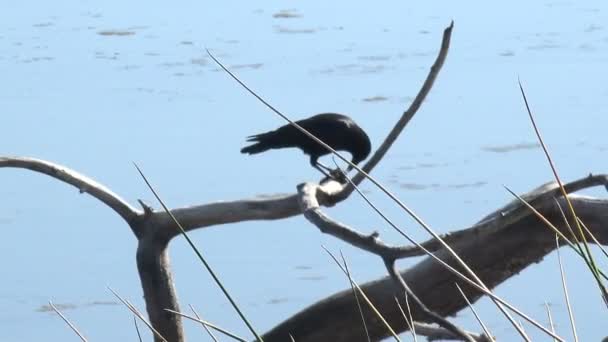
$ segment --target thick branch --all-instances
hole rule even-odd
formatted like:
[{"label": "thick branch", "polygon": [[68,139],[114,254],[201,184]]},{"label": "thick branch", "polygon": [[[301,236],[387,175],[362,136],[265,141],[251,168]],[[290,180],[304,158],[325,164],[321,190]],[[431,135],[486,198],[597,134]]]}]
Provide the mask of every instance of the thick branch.
[{"label": "thick branch", "polygon": [[0,157],[0,167],[10,167],[27,169],[47,175],[71,185],[75,187],[82,193],[88,193],[108,206],[123,218],[127,223],[131,224],[141,213],[138,209],[134,208],[112,191],[103,185],[75,171],[61,165],[38,159],[22,157]]},{"label": "thick branch", "polygon": [[[195,206],[172,209],[172,212],[186,231],[209,226],[253,220],[277,220],[301,214],[301,210],[298,204],[297,194],[285,195],[267,196],[244,200],[228,201],[223,201]],[[151,218],[168,239],[179,235],[179,231],[174,226],[172,219],[163,211],[155,211]],[[325,205],[334,205],[327,199],[333,194],[341,190],[341,185],[336,182],[327,182],[320,186],[317,195],[317,200]]]},{"label": "thick branch", "polygon": [[170,341],[183,341],[183,331],[181,319],[162,310],[164,308],[179,310],[169,263],[169,258],[166,248],[169,240],[154,234],[157,230],[155,226],[146,220],[143,212],[132,207],[120,197],[103,185],[75,171],[63,166],[42,160],[30,158],[0,157],[0,167],[13,167],[27,169],[50,176],[78,188],[81,193],[86,192],[107,205],[121,216],[129,225],[138,239],[137,264],[150,320],[156,329],[166,338]]},{"label": "thick branch", "polygon": [[[381,240],[377,232],[366,235],[353,228],[332,219],[323,213],[321,209],[321,204],[316,201],[318,185],[311,183],[304,183],[297,186],[300,201],[306,202],[300,205],[305,207],[304,216],[324,233],[331,235],[361,249],[389,259],[398,259],[415,256],[420,256],[425,254],[419,247],[409,245],[397,246],[388,245]],[[491,233],[530,214],[528,208],[516,199],[509,204],[485,217],[473,227],[467,229],[450,232],[439,236],[449,245],[454,245],[460,243],[460,241],[469,239],[471,234],[482,235]],[[553,204],[553,198],[561,196],[561,191],[556,182],[549,182],[521,196],[528,202],[537,208]],[[595,186],[605,186],[608,190],[608,175],[604,174],[594,175],[590,174],[589,176],[570,182],[564,185],[567,193],[571,193]],[[441,244],[436,239],[430,239],[420,244],[429,251],[434,252],[442,248]]]},{"label": "thick branch", "polygon": [[[159,239],[151,235],[148,235],[139,240],[136,257],[137,265],[149,319],[152,324],[159,333],[169,341],[185,341],[182,321],[181,317],[172,314],[164,309],[180,311],[171,270],[169,256],[167,248],[167,242]],[[156,336],[154,336],[156,342],[161,342],[162,340]]]},{"label": "thick branch", "polygon": [[[539,262],[546,255],[555,249],[555,235],[530,211],[519,210],[516,206],[509,204],[486,218],[473,227],[451,234],[453,239],[450,244],[484,282],[488,287],[493,288],[529,265]],[[325,340],[340,341],[363,341],[358,330],[349,328],[361,322],[350,291],[343,291],[313,305],[277,326],[264,336],[266,342],[282,341],[289,332],[300,342]],[[445,317],[456,313],[468,305],[453,284],[458,283],[463,289],[467,297],[475,302],[483,294],[462,281],[429,257],[401,274],[414,293],[433,311]],[[396,331],[404,331],[408,328],[392,297],[397,288],[389,276],[362,286],[368,296]],[[608,220],[608,200],[574,195],[569,195],[578,215],[602,244],[608,243],[608,231],[605,227]],[[556,194],[554,185],[546,185],[528,194],[537,208],[563,232],[568,231],[553,198]],[[387,336],[385,329],[370,312],[365,312],[372,340],[378,340]],[[581,187],[602,184],[605,176],[591,176],[569,184]],[[457,269],[461,269],[445,250],[439,250],[434,254]],[[413,314],[415,321],[425,319],[414,307]],[[564,198],[559,198],[559,204],[565,208]]]},{"label": "thick branch", "polygon": [[300,202],[305,217],[319,228],[322,232],[329,233],[340,238],[355,242],[358,246],[373,247],[365,249],[382,258],[390,275],[396,284],[401,290],[401,294],[409,296],[412,299],[416,309],[429,321],[438,324],[458,336],[464,341],[475,342],[474,338],[461,329],[444,318],[428,309],[426,306],[408,286],[397,271],[395,264],[395,258],[383,255],[392,251],[389,247],[380,242],[375,233],[366,238],[355,231],[339,223],[332,220],[322,213],[316,200],[315,192],[317,187],[311,183],[307,183],[298,185],[298,192],[300,195]]}]

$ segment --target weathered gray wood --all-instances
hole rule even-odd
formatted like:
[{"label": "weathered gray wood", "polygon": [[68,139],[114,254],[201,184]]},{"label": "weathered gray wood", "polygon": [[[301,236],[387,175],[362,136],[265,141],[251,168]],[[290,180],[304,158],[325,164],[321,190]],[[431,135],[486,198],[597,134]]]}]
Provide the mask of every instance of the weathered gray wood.
[{"label": "weathered gray wood", "polygon": [[[541,261],[543,257],[555,249],[555,234],[530,211],[519,205],[508,204],[475,226],[450,234],[459,237],[450,243],[453,248],[489,287],[493,288],[530,265]],[[344,290],[308,307],[277,326],[263,336],[266,342],[284,341],[290,333],[298,342],[327,341],[364,341],[365,337],[356,305],[351,290]],[[474,301],[483,296],[481,292],[467,284],[433,260],[429,257],[407,270],[401,272],[402,277],[428,308],[446,317],[454,314],[467,306],[454,283],[459,284],[469,299]],[[395,331],[404,332],[408,328],[393,298],[399,290],[388,276],[361,286]],[[608,200],[574,195],[569,195],[578,216],[589,228],[601,244],[608,244]],[[529,196],[536,208],[569,237],[567,229],[552,194],[558,196],[553,183],[543,187]],[[365,313],[368,329],[374,341],[390,336],[381,322],[367,309]],[[437,250],[434,254],[457,269],[463,270],[445,250]],[[606,184],[597,180],[606,179],[603,175],[592,179],[588,177],[572,183],[592,185]],[[413,307],[414,320],[425,320]],[[563,208],[567,207],[564,198],[559,198],[558,202]]]}]

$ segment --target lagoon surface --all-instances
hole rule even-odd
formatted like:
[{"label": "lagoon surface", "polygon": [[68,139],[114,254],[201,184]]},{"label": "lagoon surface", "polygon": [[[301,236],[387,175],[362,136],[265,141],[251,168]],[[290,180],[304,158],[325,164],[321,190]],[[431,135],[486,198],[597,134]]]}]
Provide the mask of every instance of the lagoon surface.
[{"label": "lagoon surface", "polygon": [[[137,162],[171,207],[295,191],[297,183],[320,178],[300,151],[283,150],[252,157],[238,153],[247,136],[285,123],[242,89],[206,56],[206,47],[273,105],[294,119],[325,111],[347,113],[367,130],[375,148],[414,97],[435,58],[443,30],[453,19],[455,24],[451,48],[445,65],[427,101],[373,174],[439,232],[467,227],[512,199],[502,185],[523,193],[553,178],[535,138],[519,92],[517,77],[521,78],[542,133],[565,181],[608,171],[606,131],[608,124],[608,3],[602,1],[476,2],[306,2],[180,1],[168,3],[109,1],[15,1],[0,12],[0,92],[1,116],[0,155],[34,156],[64,165],[102,182],[135,206],[137,198],[158,206],[131,163]],[[91,340],[136,341],[131,314],[107,291],[108,284],[143,310],[142,293],[135,265],[136,242],[129,228],[116,214],[97,201],[56,180],[24,170],[1,169],[0,182],[3,275],[0,296],[1,341],[69,341],[77,338],[46,305],[52,299]],[[301,216],[284,220],[233,224],[195,231],[191,235],[258,329],[264,331],[315,301],[348,287],[346,280],[320,246],[344,251],[359,282],[386,275],[381,260],[321,234]],[[549,302],[560,335],[571,339],[555,253],[497,287],[495,292],[541,322],[547,323],[544,302]],[[248,333],[181,237],[170,245],[176,285],[182,308],[192,303],[205,318],[242,335]],[[608,334],[602,327],[608,313],[584,264],[568,250],[562,251],[580,339],[596,342]],[[363,231],[379,230],[384,241],[405,244],[356,195],[326,212]],[[481,299],[475,306],[500,341],[517,340],[516,333],[487,299]],[[429,237],[370,184],[363,184],[370,197],[421,242]],[[454,319],[465,329],[481,331],[466,309]],[[207,341],[207,335],[197,326],[186,323],[189,341]],[[548,338],[525,325],[534,341]],[[600,190],[587,193],[605,197]],[[401,262],[405,268],[416,259]]]}]

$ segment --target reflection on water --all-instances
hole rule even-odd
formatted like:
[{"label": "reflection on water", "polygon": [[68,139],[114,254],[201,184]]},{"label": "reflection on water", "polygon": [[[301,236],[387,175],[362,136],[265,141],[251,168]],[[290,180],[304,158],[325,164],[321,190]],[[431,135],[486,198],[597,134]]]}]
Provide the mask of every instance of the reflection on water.
[{"label": "reflection on water", "polygon": [[504,51],[499,53],[499,56],[506,57],[508,57],[515,56],[515,52],[511,50],[506,50]]},{"label": "reflection on water", "polygon": [[348,64],[336,65],[332,67],[328,67],[321,69],[317,70],[313,70],[313,73],[325,74],[326,75],[349,75],[358,74],[379,73],[385,71],[385,70],[395,68],[384,64],[356,64]]},{"label": "reflection on water", "polygon": [[42,22],[44,23],[39,23],[32,25],[33,27],[40,28],[49,27],[55,25],[51,22]]},{"label": "reflection on water", "polygon": [[312,267],[307,265],[298,265],[293,267],[295,268],[293,269],[298,270],[308,270],[312,269]]},{"label": "reflection on water", "polygon": [[106,30],[102,31],[99,31],[98,34],[104,36],[128,36],[135,35],[135,31],[123,30]]},{"label": "reflection on water", "polygon": [[391,59],[391,56],[360,56],[356,58],[364,61],[387,61]]},{"label": "reflection on water", "polygon": [[298,276],[297,278],[298,280],[313,281],[319,281],[327,279],[327,277],[318,275],[311,275],[309,276]]},{"label": "reflection on water", "polygon": [[[82,304],[68,303],[53,303],[54,306],[61,311],[70,310],[81,308],[96,306],[113,306],[120,305],[120,303],[112,301],[93,301],[86,303]],[[38,307],[35,311],[38,312],[54,312],[53,308],[49,304]]]},{"label": "reflection on water", "polygon": [[478,181],[470,183],[445,184],[434,183],[430,184],[406,183],[395,182],[397,185],[403,189],[408,190],[426,190],[433,189],[437,190],[448,189],[457,189],[474,188],[478,188],[483,186],[488,183],[484,181]]},{"label": "reflection on water", "polygon": [[367,102],[379,102],[388,100],[388,98],[384,96],[373,96],[371,97],[363,98],[362,101]]},{"label": "reflection on water", "polygon": [[591,24],[585,28],[584,32],[588,33],[591,32],[603,30],[603,26],[602,26],[595,24]]},{"label": "reflection on water", "polygon": [[302,16],[301,14],[297,12],[298,11],[294,9],[291,9],[287,10],[282,10],[274,14],[273,13],[273,18],[280,18],[284,19],[289,18],[298,18]]},{"label": "reflection on water", "polygon": [[274,305],[284,303],[288,301],[290,299],[286,298],[276,298],[272,299],[271,298],[268,302],[267,300],[267,304]]},{"label": "reflection on water", "polygon": [[518,143],[514,144],[495,146],[485,146],[481,148],[482,151],[500,153],[506,153],[515,151],[524,150],[536,149],[540,148],[540,143]]},{"label": "reflection on water", "polygon": [[245,68],[252,69],[258,69],[262,67],[263,65],[263,63],[252,63],[248,64],[240,64],[230,65],[229,68],[232,69],[247,69]]},{"label": "reflection on water", "polygon": [[296,28],[281,26],[275,26],[275,32],[279,33],[292,34],[313,34],[313,33],[317,32],[317,30],[313,28]]},{"label": "reflection on water", "polygon": [[[401,170],[411,170],[429,168],[444,167],[449,165],[446,163],[437,163],[431,162],[425,163],[421,162],[414,165],[400,166],[396,169]],[[396,174],[395,177],[399,177]]]}]

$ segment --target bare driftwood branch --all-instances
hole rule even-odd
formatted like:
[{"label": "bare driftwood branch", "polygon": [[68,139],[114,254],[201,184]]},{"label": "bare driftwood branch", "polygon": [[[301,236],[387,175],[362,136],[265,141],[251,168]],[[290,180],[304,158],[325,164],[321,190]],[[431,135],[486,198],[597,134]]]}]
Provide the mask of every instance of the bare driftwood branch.
[{"label": "bare driftwood branch", "polygon": [[[460,342],[461,338],[450,331],[446,329],[441,327],[437,327],[426,323],[414,322],[414,328],[417,335],[423,336],[427,337],[427,341],[437,341],[439,340],[444,341],[455,340]],[[467,332],[468,335],[472,336],[475,341],[480,342],[491,342],[485,335],[477,335],[471,332]]]},{"label": "bare driftwood branch", "polygon": [[131,223],[141,212],[133,207],[109,189],[103,185],[77,172],[66,167],[39,159],[19,157],[0,157],[0,167],[5,167],[22,168],[48,175],[62,181],[75,187],[82,193],[88,193],[108,206],[123,218],[127,223]]},{"label": "bare driftwood branch", "polygon": [[[365,235],[346,226],[332,221],[319,210],[319,206],[331,206],[347,198],[354,190],[354,186],[328,182],[321,185],[305,185],[298,189],[300,195],[296,194],[212,203],[175,209],[171,211],[187,230],[249,220],[275,220],[301,214],[305,206],[304,215],[322,230],[364,250],[377,254],[387,261],[387,267],[392,276],[368,283],[363,288],[391,325],[401,331],[407,330],[407,326],[393,298],[408,286],[429,309],[443,317],[454,314],[467,305],[454,284],[459,284],[468,298],[474,301],[482,297],[482,292],[468,285],[434,261],[427,258],[408,270],[397,273],[394,264],[394,259],[423,254],[418,248],[409,246],[392,246],[382,243],[377,233]],[[169,341],[181,342],[185,340],[181,317],[170,313],[180,311],[173,281],[167,247],[170,240],[179,234],[168,214],[154,210],[141,202],[143,210],[136,209],[106,187],[83,175],[60,165],[38,159],[17,157],[0,157],[0,166],[27,169],[50,176],[73,186],[106,204],[126,221],[138,240],[136,259],[151,325]],[[555,248],[553,234],[519,202],[515,201],[486,217],[473,227],[444,235],[443,239],[468,263],[491,289],[531,264],[539,261]],[[264,339],[268,342],[294,339],[299,342],[314,341],[354,341],[365,340],[353,326],[361,324],[351,291],[347,290],[315,304],[282,323],[267,333]],[[447,57],[453,25],[445,29],[439,53],[417,96],[370,159],[353,179],[354,184],[359,185],[379,162],[417,112],[428,95]],[[604,229],[608,218],[608,200],[573,195],[569,195],[579,217],[595,235],[598,243],[607,244],[608,230]],[[565,226],[554,199],[562,206],[564,199],[555,183],[549,183],[525,197],[564,232]],[[570,192],[592,186],[608,184],[606,175],[588,177],[566,185],[566,190]],[[385,328],[374,315],[364,310],[371,339],[378,340],[386,336]],[[429,240],[422,245],[457,269],[462,269],[436,240]],[[412,307],[413,319],[421,321],[436,321],[418,304]],[[444,330],[444,334],[461,337],[473,334]],[[426,329],[417,322],[416,331],[421,332]],[[472,336],[476,340],[482,337]]]},{"label": "bare driftwood branch", "polygon": [[[493,288],[530,265],[539,262],[546,255],[555,249],[555,235],[532,213],[520,203],[514,201],[489,215],[472,227],[446,234],[450,245],[489,287]],[[282,341],[288,332],[298,341],[316,341],[320,340],[343,341],[363,341],[358,330],[347,328],[360,322],[360,316],[353,308],[355,304],[350,291],[341,291],[303,310],[272,329],[263,337],[266,342]],[[400,274],[412,290],[428,308],[444,317],[453,315],[468,305],[454,284],[459,284],[471,302],[480,299],[482,293],[446,270],[435,261],[428,257]],[[394,293],[399,290],[389,276],[361,286],[368,296],[395,330],[401,332],[407,330],[407,325],[393,298]],[[608,231],[605,227],[608,220],[608,200],[571,194],[569,196],[579,217],[602,245],[608,243]],[[563,207],[565,201],[555,183],[548,183],[525,195],[534,206],[563,232],[568,231],[555,200]],[[343,232],[346,226],[342,225],[334,232],[327,221],[321,230],[338,237],[344,236],[357,241],[355,245],[364,245],[367,251],[385,251],[380,247],[372,247],[379,239],[363,235],[350,235]],[[565,185],[569,191],[578,190],[598,185],[605,186],[608,179],[606,175],[592,175]],[[372,340],[379,340],[387,336],[386,330],[369,311],[364,311]],[[436,249],[434,254],[455,268],[462,269],[444,249]],[[429,321],[413,306],[412,312],[415,321]],[[426,245],[432,245],[432,241],[426,241]]]},{"label": "bare driftwood branch", "polygon": [[[150,321],[160,334],[171,341],[184,341],[184,336],[181,317],[169,314],[165,309],[180,311],[174,286],[167,249],[169,241],[179,233],[169,215],[163,211],[156,211],[141,202],[143,210],[136,209],[106,187],[87,177],[63,166],[39,159],[16,157],[0,157],[0,167],[11,167],[27,169],[47,175],[74,186],[82,192],[86,192],[110,207],[125,220],[138,240],[136,259]],[[274,220],[302,214],[296,193],[289,195],[212,203],[188,207],[172,209],[172,213],[187,231],[208,226],[252,220]],[[447,55],[452,29],[451,24],[444,32],[441,48],[425,82],[410,107],[402,116],[378,150],[364,167],[365,172],[369,173],[378,163],[403,129],[415,114],[430,91]],[[316,199],[321,205],[331,206],[347,198],[353,191],[334,181],[323,184],[317,188]],[[365,178],[360,173],[355,177],[357,184]],[[394,252],[404,255],[412,252],[406,249]]]},{"label": "bare driftwood branch", "polygon": [[[408,109],[404,113],[380,146],[361,170],[369,174],[372,170],[380,161],[419,109],[429,93],[447,57],[451,40],[451,36],[454,22],[452,21],[450,25],[444,30],[440,49],[437,57],[434,63],[431,67],[428,75],[420,90]],[[335,199],[346,198],[356,189],[349,183],[344,189]],[[365,175],[360,172],[354,176],[352,181],[354,185],[358,185],[365,179]]]},{"label": "bare driftwood branch", "polygon": [[[311,183],[306,183],[298,186],[298,191],[300,195],[300,201],[304,215],[309,221],[317,226],[322,232],[329,233],[335,232],[333,236],[343,237],[347,241],[352,241],[357,246],[365,250],[372,252],[382,258],[390,275],[401,290],[401,293],[406,295],[412,298],[418,309],[425,317],[429,321],[440,325],[465,341],[474,342],[474,338],[444,318],[429,310],[425,305],[407,285],[396,269],[395,262],[396,258],[391,256],[392,250],[378,240],[377,234],[373,234],[367,237],[343,225],[332,220],[321,212],[315,195],[316,185]],[[367,246],[372,246],[377,248],[364,248]]]},{"label": "bare driftwood branch", "polygon": [[[319,185],[312,183],[304,183],[297,186],[300,200],[306,203],[300,205],[306,208],[302,214],[322,232],[333,236],[363,250],[376,254],[384,258],[395,259],[425,255],[424,251],[417,247],[411,245],[395,246],[384,243],[381,239],[379,233],[375,231],[370,234],[364,234],[353,228],[332,219],[321,211],[320,205],[315,199]],[[449,232],[439,236],[449,245],[454,245],[470,238],[471,233],[478,235],[494,233],[496,229],[503,229],[505,225],[515,222],[526,216],[530,215],[529,209],[516,199],[510,203],[486,216],[473,227],[463,230]],[[549,182],[522,196],[527,202],[536,207],[547,205],[562,193],[556,182]],[[604,174],[595,175],[591,174],[589,176],[570,182],[564,185],[566,192],[570,193],[596,186],[604,186],[608,191],[608,175]],[[435,252],[441,249],[441,245],[433,238],[420,244],[430,252]]]}]

